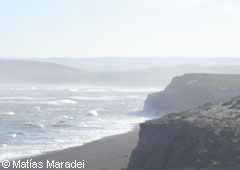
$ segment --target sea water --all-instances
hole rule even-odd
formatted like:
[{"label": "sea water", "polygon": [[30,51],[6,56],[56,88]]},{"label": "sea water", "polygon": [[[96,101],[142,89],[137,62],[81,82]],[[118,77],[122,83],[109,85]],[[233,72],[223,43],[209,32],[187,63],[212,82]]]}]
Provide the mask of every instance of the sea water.
[{"label": "sea water", "polygon": [[22,158],[26,156],[37,155],[45,152],[62,149],[79,145],[108,136],[123,133],[131,130],[135,124],[145,121],[148,117],[141,116],[137,113],[142,109],[147,94],[160,90],[151,88],[139,89],[132,89],[84,87],[12,87],[0,87],[0,161],[6,159]]}]

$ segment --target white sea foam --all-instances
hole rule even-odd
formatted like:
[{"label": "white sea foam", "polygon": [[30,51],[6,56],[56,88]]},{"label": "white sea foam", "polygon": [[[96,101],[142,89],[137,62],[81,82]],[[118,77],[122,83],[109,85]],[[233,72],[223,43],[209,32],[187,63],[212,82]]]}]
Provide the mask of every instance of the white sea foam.
[{"label": "white sea foam", "polygon": [[67,90],[70,90],[68,91],[74,92],[78,92],[78,89],[71,88]]},{"label": "white sea foam", "polygon": [[71,98],[71,99],[86,100],[104,100],[108,101],[117,100],[132,99],[145,99],[145,97],[135,96],[121,96],[123,97],[115,96],[100,96],[94,97],[78,96],[74,96],[69,98]]},{"label": "white sea foam", "polygon": [[46,102],[46,104],[55,105],[68,104],[77,104],[77,102],[69,99],[61,99],[63,100],[58,100],[50,101]]},{"label": "white sea foam", "polygon": [[40,123],[34,123],[28,122],[30,123],[26,123],[23,125],[29,128],[44,128],[44,125]]},{"label": "white sea foam", "polygon": [[13,133],[6,135],[11,138],[16,138],[17,136],[17,134],[16,133]]},{"label": "white sea foam", "polygon": [[82,128],[83,127],[90,127],[85,123],[83,122],[79,124],[78,127]]},{"label": "white sea foam", "polygon": [[73,120],[75,118],[73,117],[69,117],[71,116],[63,115],[65,116],[61,116],[60,119],[68,119]]},{"label": "white sea foam", "polygon": [[55,100],[55,101],[42,102],[42,104],[56,105],[60,105],[60,103],[59,102]]},{"label": "white sea foam", "polygon": [[151,92],[162,91],[164,88],[147,87],[145,88],[125,88],[111,87],[113,88],[109,87],[111,88],[91,88],[81,89],[88,92],[127,92],[125,93],[132,92],[130,93],[135,92]]},{"label": "white sea foam", "polygon": [[138,108],[134,108],[129,111],[131,112],[136,112],[140,111],[140,108],[136,107]]},{"label": "white sea foam", "polygon": [[16,114],[14,112],[10,111],[11,112],[6,112],[0,113],[0,115],[4,115],[13,116]]},{"label": "white sea foam", "polygon": [[77,104],[77,102],[69,99],[64,99],[62,100],[58,100],[57,102],[61,104]]},{"label": "white sea foam", "polygon": [[41,112],[41,108],[37,106],[38,107],[33,108],[38,112]]},{"label": "white sea foam", "polygon": [[114,98],[107,96],[94,97],[80,96],[74,96],[69,98],[71,98],[71,99],[86,100],[111,100]]},{"label": "white sea foam", "polygon": [[0,97],[0,100],[32,100],[35,99],[31,97],[21,96],[15,97],[11,96],[7,97]]},{"label": "white sea foam", "polygon": [[93,116],[97,117],[98,115],[97,111],[95,110],[90,110],[87,115],[89,116]]},{"label": "white sea foam", "polygon": [[7,147],[7,144],[1,143],[0,142],[0,147]]}]

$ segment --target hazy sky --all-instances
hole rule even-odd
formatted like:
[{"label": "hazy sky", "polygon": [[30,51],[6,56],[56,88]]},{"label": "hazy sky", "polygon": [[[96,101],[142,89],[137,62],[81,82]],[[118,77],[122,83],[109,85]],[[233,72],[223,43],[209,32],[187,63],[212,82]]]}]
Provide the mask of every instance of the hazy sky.
[{"label": "hazy sky", "polygon": [[240,42],[240,0],[0,0],[0,57],[96,57],[119,56],[131,57],[144,56],[179,56],[222,57],[226,56],[236,57],[240,57],[240,52],[239,48]]}]

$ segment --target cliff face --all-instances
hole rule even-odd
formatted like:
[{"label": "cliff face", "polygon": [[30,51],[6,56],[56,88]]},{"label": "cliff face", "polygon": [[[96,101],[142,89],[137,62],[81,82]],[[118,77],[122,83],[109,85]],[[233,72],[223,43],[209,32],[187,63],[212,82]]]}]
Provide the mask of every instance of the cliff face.
[{"label": "cliff face", "polygon": [[193,110],[170,114],[159,119],[154,120],[141,124],[138,144],[136,148],[133,152],[129,163],[128,170],[236,170],[240,169],[240,97],[237,97],[230,100],[216,104],[206,104]]},{"label": "cliff face", "polygon": [[165,89],[163,92],[154,93],[149,95],[146,100],[144,107],[144,111],[157,113],[164,114],[173,112],[189,110],[201,105],[207,102],[215,102],[222,101],[229,98],[234,97],[240,94],[240,75],[222,74],[186,74],[182,76],[175,77],[169,85]]}]

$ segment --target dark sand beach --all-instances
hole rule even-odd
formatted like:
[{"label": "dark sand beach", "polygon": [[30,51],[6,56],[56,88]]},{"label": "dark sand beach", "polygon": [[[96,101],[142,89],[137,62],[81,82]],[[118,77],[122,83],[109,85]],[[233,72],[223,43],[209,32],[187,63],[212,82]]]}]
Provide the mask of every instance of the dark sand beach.
[{"label": "dark sand beach", "polygon": [[[84,162],[84,170],[119,170],[126,169],[132,150],[136,147],[138,140],[138,133],[139,129],[135,128],[133,131],[126,133],[118,135],[108,137],[95,141],[85,144],[82,146],[65,149],[65,150],[50,152],[43,155],[33,157],[24,159],[21,161],[31,160],[31,162],[43,162],[43,168],[37,168],[40,169],[60,169],[58,168],[47,168],[46,165],[47,160],[52,161],[52,160],[62,162],[72,162],[76,160],[80,162]],[[13,168],[12,165],[7,169],[19,169],[17,168]],[[29,169],[29,168],[20,168],[21,169]],[[1,165],[0,168],[2,170],[3,168]],[[59,168],[62,169],[69,169],[67,168]],[[30,168],[31,170],[36,168]]]}]

